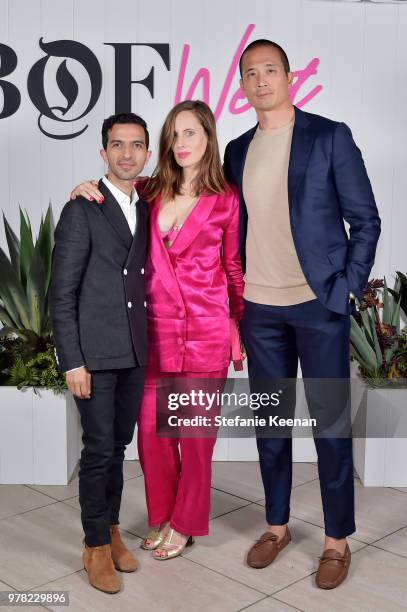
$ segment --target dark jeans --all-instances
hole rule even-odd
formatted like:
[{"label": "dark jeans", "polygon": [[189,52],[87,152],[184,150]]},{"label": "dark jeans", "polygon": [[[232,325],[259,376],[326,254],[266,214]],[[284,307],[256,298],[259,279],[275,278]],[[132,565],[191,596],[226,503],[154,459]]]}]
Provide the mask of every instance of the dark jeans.
[{"label": "dark jeans", "polygon": [[81,454],[79,477],[79,497],[82,523],[85,534],[85,541],[88,546],[100,546],[110,542],[109,525],[119,523],[119,514],[123,484],[123,462],[125,448],[132,440],[139,411],[144,384],[145,372],[144,367],[113,370],[92,371],[91,398],[84,400],[75,398],[81,417],[84,447]]},{"label": "dark jeans", "polygon": [[[241,335],[247,351],[249,375],[251,382],[257,379],[296,379],[299,358],[304,379],[349,379],[349,347],[350,317],[327,310],[317,299],[292,306],[268,306],[245,301],[244,317],[241,323]],[[354,514],[354,495],[352,441],[350,435],[341,437],[314,437],[318,458],[318,466],[326,535],[337,538],[345,537],[355,531]],[[266,500],[266,518],[268,523],[279,525],[287,523],[289,518],[292,480],[292,438],[258,437],[257,442],[262,477]],[[310,396],[314,395],[317,383],[311,383],[305,387],[310,413],[321,410],[321,405],[310,406]],[[342,410],[348,410],[349,406],[344,405]],[[344,396],[344,402],[350,400]]]}]

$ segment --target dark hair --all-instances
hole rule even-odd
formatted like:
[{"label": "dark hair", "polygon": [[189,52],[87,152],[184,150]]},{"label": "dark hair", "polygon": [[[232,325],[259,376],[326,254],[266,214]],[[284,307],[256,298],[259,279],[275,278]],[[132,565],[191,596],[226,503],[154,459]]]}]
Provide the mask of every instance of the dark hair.
[{"label": "dark hair", "polygon": [[249,51],[255,48],[263,46],[269,46],[273,47],[278,50],[286,75],[290,72],[290,66],[287,54],[281,46],[274,42],[270,40],[266,39],[258,39],[251,42],[244,50],[240,58],[239,63],[239,68],[241,78],[242,76],[242,63],[244,55]]},{"label": "dark hair", "polygon": [[144,130],[147,150],[149,146],[149,134],[146,122],[139,116],[133,113],[120,113],[118,114],[112,115],[105,119],[103,123],[102,130],[102,144],[104,149],[106,150],[108,142],[108,131],[116,124],[135,124],[141,126]]},{"label": "dark hair", "polygon": [[160,134],[158,160],[157,165],[142,197],[148,201],[159,195],[163,201],[181,193],[182,177],[182,170],[175,160],[172,149],[175,131],[175,121],[178,114],[184,111],[189,111],[193,113],[201,124],[207,136],[207,145],[205,153],[201,161],[198,173],[193,182],[193,191],[196,196],[206,193],[216,194],[223,193],[227,187],[222,168],[217,139],[216,126],[214,115],[208,105],[202,101],[196,100],[188,100],[179,103],[170,111],[166,118]]}]

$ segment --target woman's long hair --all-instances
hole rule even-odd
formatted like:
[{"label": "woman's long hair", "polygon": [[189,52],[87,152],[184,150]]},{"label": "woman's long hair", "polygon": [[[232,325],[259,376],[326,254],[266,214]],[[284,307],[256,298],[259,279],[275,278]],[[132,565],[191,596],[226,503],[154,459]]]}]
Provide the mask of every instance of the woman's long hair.
[{"label": "woman's long hair", "polygon": [[162,201],[166,201],[181,193],[182,180],[183,176],[181,167],[177,164],[172,150],[175,134],[175,121],[178,114],[183,111],[193,112],[201,124],[207,136],[207,147],[201,160],[197,175],[193,181],[191,188],[194,195],[198,196],[204,193],[213,194],[222,193],[227,189],[221,163],[217,139],[215,118],[209,106],[201,101],[187,101],[177,104],[169,113],[162,128],[160,135],[158,161],[155,169],[142,194],[143,199],[151,200],[160,195]]}]

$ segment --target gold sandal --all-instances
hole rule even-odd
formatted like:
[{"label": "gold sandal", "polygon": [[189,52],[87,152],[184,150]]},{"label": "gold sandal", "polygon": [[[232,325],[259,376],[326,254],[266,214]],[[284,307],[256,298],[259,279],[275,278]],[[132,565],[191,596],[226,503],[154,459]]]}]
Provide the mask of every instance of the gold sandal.
[{"label": "gold sandal", "polygon": [[[151,529],[145,538],[140,545],[141,548],[145,550],[155,550],[163,541],[165,537],[164,533],[158,529]],[[147,540],[152,540],[152,545],[147,547],[146,542]]]},{"label": "gold sandal", "polygon": [[153,559],[161,561],[166,560],[177,557],[183,553],[186,547],[190,546],[194,543],[194,539],[191,535],[184,544],[173,544],[171,541],[174,533],[174,529],[170,529],[168,533],[161,546],[156,548],[158,549],[166,551],[166,555],[163,557],[153,554]]}]

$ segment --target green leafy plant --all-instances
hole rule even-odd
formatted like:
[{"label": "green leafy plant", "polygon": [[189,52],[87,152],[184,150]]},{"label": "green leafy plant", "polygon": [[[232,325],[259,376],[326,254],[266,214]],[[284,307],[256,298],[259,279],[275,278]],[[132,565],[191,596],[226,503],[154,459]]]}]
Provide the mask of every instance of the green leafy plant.
[{"label": "green leafy plant", "polygon": [[25,386],[42,386],[59,392],[65,383],[62,375],[57,373],[50,322],[48,299],[51,274],[53,239],[53,228],[51,206],[41,219],[39,234],[34,242],[30,220],[27,214],[20,209],[20,238],[17,237],[3,214],[3,218],[9,258],[0,247],[0,321],[3,326],[0,330],[0,384],[15,385],[21,388]]},{"label": "green leafy plant", "polygon": [[394,287],[390,292],[385,279],[374,279],[368,282],[364,291],[363,298],[358,304],[358,313],[351,317],[351,354],[358,362],[361,375],[373,386],[382,386],[389,383],[405,383],[407,375],[407,335],[406,330],[401,331],[401,304],[402,298],[401,281],[399,273]]},{"label": "green leafy plant", "polygon": [[53,346],[51,344],[45,352],[39,352],[31,359],[25,361],[19,356],[10,369],[9,385],[15,386],[19,389],[29,386],[36,387],[43,387],[48,389],[52,389],[55,393],[63,393],[66,388],[64,379],[57,370],[55,359]]},{"label": "green leafy plant", "polygon": [[51,335],[48,305],[48,292],[50,283],[53,240],[51,209],[49,206],[45,219],[41,218],[40,230],[37,239],[34,244],[31,226],[28,216],[20,208],[20,238],[19,240],[3,214],[5,232],[9,250],[10,258],[0,248],[0,298],[1,302],[0,319],[4,326],[0,333],[4,336],[11,332],[23,338],[32,345],[38,343],[40,339]]},{"label": "green leafy plant", "polygon": [[389,291],[396,301],[401,300],[401,308],[407,316],[407,276],[398,270],[396,273],[397,280],[395,289],[389,289]]}]

